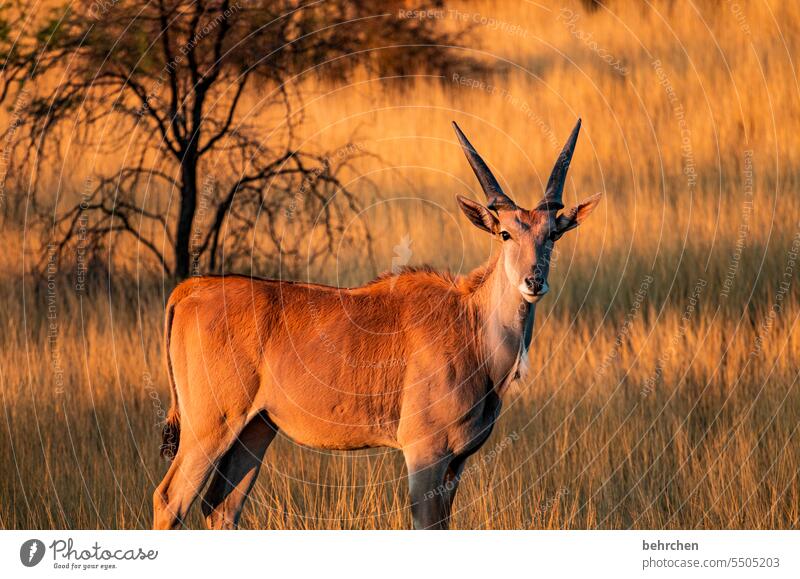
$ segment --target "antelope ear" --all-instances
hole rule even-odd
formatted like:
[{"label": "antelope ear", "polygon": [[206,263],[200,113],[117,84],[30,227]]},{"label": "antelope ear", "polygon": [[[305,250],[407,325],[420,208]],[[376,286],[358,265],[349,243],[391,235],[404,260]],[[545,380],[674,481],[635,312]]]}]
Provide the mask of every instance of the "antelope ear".
[{"label": "antelope ear", "polygon": [[497,234],[499,230],[499,221],[487,208],[461,195],[457,195],[457,200],[461,209],[474,225],[483,230],[493,234]]},{"label": "antelope ear", "polygon": [[556,230],[554,236],[554,240],[558,239],[566,232],[575,228],[585,220],[594,210],[602,198],[602,193],[598,193],[586,199],[580,203],[561,214],[556,219]]}]

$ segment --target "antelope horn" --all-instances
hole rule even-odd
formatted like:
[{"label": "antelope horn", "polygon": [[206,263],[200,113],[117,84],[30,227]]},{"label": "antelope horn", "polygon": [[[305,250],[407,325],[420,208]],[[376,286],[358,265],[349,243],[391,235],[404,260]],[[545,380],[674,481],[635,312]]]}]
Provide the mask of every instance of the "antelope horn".
[{"label": "antelope horn", "polygon": [[488,202],[487,207],[495,212],[502,209],[507,210],[515,210],[517,206],[504,192],[486,164],[471,144],[455,122],[453,122],[453,126],[457,135],[459,141],[470,165],[479,181],[482,188],[487,197]]},{"label": "antelope horn", "polygon": [[555,211],[563,208],[562,197],[563,191],[568,169],[573,155],[581,125],[581,119],[578,120],[556,162],[549,178],[544,197],[536,208],[538,210]]}]

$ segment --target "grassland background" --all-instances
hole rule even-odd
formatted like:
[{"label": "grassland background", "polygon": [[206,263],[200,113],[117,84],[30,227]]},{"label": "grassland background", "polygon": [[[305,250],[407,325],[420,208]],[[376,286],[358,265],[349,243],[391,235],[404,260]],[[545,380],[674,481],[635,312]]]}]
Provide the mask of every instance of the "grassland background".
[{"label": "grassland background", "polygon": [[[454,526],[461,528],[797,528],[800,451],[796,434],[800,416],[797,263],[800,244],[800,123],[797,74],[800,10],[793,2],[612,2],[592,13],[577,4],[484,1],[446,4],[441,26],[476,25],[462,51],[491,64],[490,73],[463,71],[447,78],[358,78],[344,86],[320,85],[308,78],[305,107],[308,142],[332,149],[354,140],[381,159],[365,159],[352,172],[352,186],[364,196],[365,216],[376,233],[375,264],[366,260],[363,248],[341,250],[324,266],[301,274],[317,281],[347,285],[363,282],[392,265],[395,245],[408,235],[413,264],[426,263],[464,273],[487,258],[493,245],[455,211],[454,193],[480,194],[448,126],[457,119],[518,203],[530,205],[539,197],[556,153],[578,115],[585,121],[565,195],[571,201],[603,190],[606,199],[587,224],[561,241],[551,280],[554,291],[539,307],[532,357],[534,372],[507,400],[499,426],[482,452],[469,462],[455,506]],[[73,275],[55,271],[51,285],[28,274],[48,240],[24,219],[4,225],[0,304],[0,391],[4,405],[0,442],[0,527],[141,528],[151,525],[151,494],[166,468],[157,455],[161,420],[169,400],[161,353],[162,308],[171,285],[125,239],[116,241],[111,279],[76,293]],[[242,523],[249,528],[406,528],[410,523],[401,455],[388,449],[338,454],[302,449],[283,437],[271,447]],[[73,195],[85,174],[120,162],[111,156],[53,168],[54,195]]]}]

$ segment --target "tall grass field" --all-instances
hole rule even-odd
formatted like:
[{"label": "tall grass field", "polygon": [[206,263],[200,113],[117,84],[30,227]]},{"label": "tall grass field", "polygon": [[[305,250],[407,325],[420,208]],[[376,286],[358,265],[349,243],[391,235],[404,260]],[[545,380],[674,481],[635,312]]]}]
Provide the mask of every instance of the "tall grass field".
[{"label": "tall grass field", "polygon": [[[450,127],[454,119],[463,128],[512,198],[525,207],[536,205],[559,150],[578,116],[584,124],[564,193],[567,206],[600,191],[604,199],[589,221],[560,240],[550,276],[551,293],[538,305],[529,376],[509,393],[493,436],[467,464],[454,508],[454,529],[795,529],[800,523],[800,136],[800,5],[790,2],[604,2],[591,10],[585,3],[479,1],[447,3],[433,14],[395,13],[392,18],[436,18],[441,27],[468,29],[462,45],[451,47],[486,66],[466,66],[447,75],[381,78],[364,73],[343,84],[304,77],[304,140],[331,151],[353,142],[365,152],[347,172],[348,186],[358,192],[374,243],[342,246],[312,267],[279,272],[255,260],[237,271],[348,286],[367,282],[403,257],[403,265],[427,264],[463,275],[489,258],[497,245],[459,214],[455,194],[484,199]],[[85,281],[48,260],[48,231],[29,222],[24,204],[7,193],[3,202],[19,204],[3,225],[0,276],[0,469],[0,528],[150,528],[153,493],[168,465],[158,457],[161,427],[170,399],[162,351],[163,307],[173,285],[130,239],[115,238],[109,260],[94,265]],[[412,525],[401,453],[380,448],[348,453],[305,449],[282,435],[270,448],[240,525],[248,529],[402,529]],[[84,157],[73,151],[52,172],[52,201],[76,195],[86,174],[122,161],[111,152]],[[187,526],[203,527],[197,507]]]}]

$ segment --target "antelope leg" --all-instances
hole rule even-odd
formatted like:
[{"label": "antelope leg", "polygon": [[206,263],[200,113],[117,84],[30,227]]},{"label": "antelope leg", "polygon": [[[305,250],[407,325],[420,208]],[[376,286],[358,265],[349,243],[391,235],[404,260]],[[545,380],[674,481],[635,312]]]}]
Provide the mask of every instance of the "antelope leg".
[{"label": "antelope leg", "polygon": [[409,487],[412,515],[415,529],[447,529],[449,522],[449,508],[450,502],[449,493],[445,483],[445,474],[449,465],[451,457],[447,456],[424,464],[416,464],[407,460],[409,475]]}]

